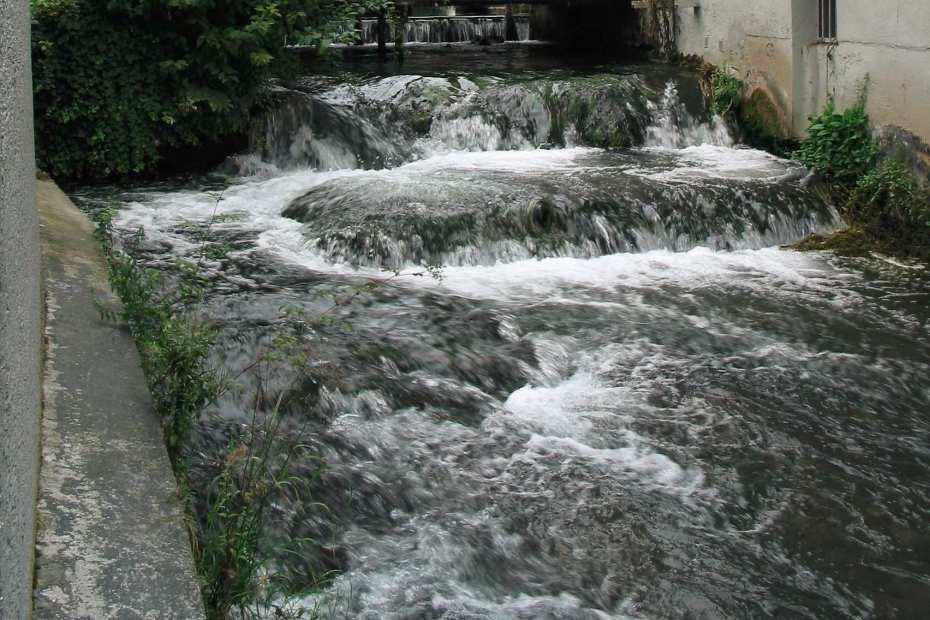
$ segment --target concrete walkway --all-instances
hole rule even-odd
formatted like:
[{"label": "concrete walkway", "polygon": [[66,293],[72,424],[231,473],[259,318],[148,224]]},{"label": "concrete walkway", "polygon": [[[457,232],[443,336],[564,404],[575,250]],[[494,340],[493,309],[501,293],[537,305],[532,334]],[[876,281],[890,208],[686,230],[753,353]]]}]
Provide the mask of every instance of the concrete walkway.
[{"label": "concrete walkway", "polygon": [[95,297],[109,299],[105,268],[88,220],[51,181],[39,181],[38,190],[47,310],[42,466],[39,491],[35,603],[35,618],[165,618],[194,619],[204,617],[182,510],[157,419],[151,405],[135,345],[127,332],[101,321],[94,304]]}]

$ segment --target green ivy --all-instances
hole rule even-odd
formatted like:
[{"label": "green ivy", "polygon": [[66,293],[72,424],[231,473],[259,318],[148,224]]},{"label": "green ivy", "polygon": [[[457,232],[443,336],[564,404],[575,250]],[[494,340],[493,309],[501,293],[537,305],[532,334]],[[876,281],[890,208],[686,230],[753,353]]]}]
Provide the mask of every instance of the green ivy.
[{"label": "green ivy", "polygon": [[285,44],[307,39],[321,45],[353,32],[354,20],[361,13],[393,9],[391,0],[134,0],[32,0],[33,28],[34,89],[38,164],[57,178],[102,179],[152,171],[167,153],[219,143],[244,134],[252,110],[259,102],[270,77],[283,75],[290,64]]}]

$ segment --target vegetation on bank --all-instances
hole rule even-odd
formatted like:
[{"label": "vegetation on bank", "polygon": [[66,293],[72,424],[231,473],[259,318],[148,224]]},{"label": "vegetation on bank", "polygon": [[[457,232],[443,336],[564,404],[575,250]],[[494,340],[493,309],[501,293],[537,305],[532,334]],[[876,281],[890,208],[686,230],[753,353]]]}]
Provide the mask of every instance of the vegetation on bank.
[{"label": "vegetation on bank", "polygon": [[32,45],[37,157],[39,167],[59,179],[97,180],[153,172],[167,158],[200,157],[211,148],[223,154],[244,137],[251,112],[260,104],[269,79],[288,74],[292,62],[284,50],[289,43],[319,46],[355,39],[358,16],[383,11],[393,14],[393,0],[230,0],[220,3],[209,0],[31,0],[33,22]]},{"label": "vegetation on bank", "polygon": [[[114,246],[112,234],[112,211],[106,211],[98,216],[96,235],[106,258],[110,285],[121,301],[120,309],[114,310],[99,303],[99,309],[104,318],[127,325],[137,344],[155,411],[161,417],[164,439],[175,474],[185,474],[184,448],[189,445],[193,426],[206,406],[216,400],[227,387],[220,371],[210,364],[210,352],[216,337],[216,329],[188,309],[203,298],[203,282],[195,264],[178,262],[179,277],[176,286],[169,286],[162,272],[145,268],[129,253]],[[137,245],[142,239],[141,230],[129,243]]]},{"label": "vegetation on bank", "polygon": [[[305,492],[306,481],[290,475],[290,464],[295,455],[306,450],[298,438],[289,440],[280,432],[282,397],[278,398],[269,409],[261,406],[256,395],[250,424],[234,431],[227,447],[214,462],[201,463],[201,468],[215,473],[213,478],[195,489],[189,478],[194,429],[207,408],[225,394],[240,389],[236,380],[250,373],[261,389],[271,365],[285,365],[303,379],[310,362],[301,338],[308,326],[299,313],[287,312],[272,343],[273,350],[266,352],[235,377],[230,377],[210,361],[217,334],[216,328],[197,311],[204,298],[204,281],[199,264],[179,261],[171,282],[162,271],[146,268],[133,254],[143,236],[141,231],[127,242],[126,249],[114,245],[110,210],[98,216],[96,234],[106,258],[111,286],[122,302],[117,310],[98,304],[103,317],[126,324],[135,339],[156,412],[160,416],[167,450],[190,518],[191,542],[208,619],[226,619],[234,609],[239,618],[262,617],[277,596],[293,594],[289,580],[268,566],[267,533],[273,502],[293,501]],[[278,609],[276,617],[301,617],[294,614],[283,616]]]},{"label": "vegetation on bank", "polygon": [[[207,241],[210,222],[203,236],[197,261],[179,259],[171,269],[147,268],[138,257],[145,236],[142,230],[120,243],[115,242],[112,219],[116,211],[108,210],[98,214],[95,234],[105,255],[111,287],[122,302],[116,310],[98,301],[102,317],[126,325],[134,337],[157,415],[161,418],[165,443],[188,514],[192,547],[207,617],[211,620],[235,618],[317,618],[316,610],[288,606],[287,598],[304,596],[328,583],[332,574],[317,575],[308,566],[301,575],[292,575],[274,562],[290,555],[310,559],[307,554],[318,552],[317,542],[301,539],[273,540],[271,527],[276,511],[285,505],[310,502],[307,462],[313,462],[316,474],[325,466],[304,442],[304,428],[284,430],[284,411],[302,403],[303,385],[318,384],[322,377],[310,353],[310,333],[323,325],[339,325],[332,312],[400,276],[396,273],[383,279],[369,279],[314,317],[308,317],[300,307],[284,306],[264,346],[248,364],[232,374],[215,363],[213,353],[219,331],[203,314],[207,283],[203,266],[214,246]],[[196,430],[208,410],[222,397],[234,395],[246,404],[247,424],[229,424],[217,418],[230,436],[227,445],[216,454],[200,447]],[[442,279],[441,267],[428,266],[410,276]],[[298,457],[303,467],[302,477],[291,473]]]},{"label": "vegetation on bank", "polygon": [[831,249],[848,254],[864,254],[869,248],[896,255],[930,260],[930,190],[922,186],[903,160],[893,153],[882,154],[874,137],[870,121],[865,109],[864,91],[858,103],[842,112],[837,111],[833,102],[829,102],[822,113],[810,120],[806,138],[795,154],[796,158],[822,178],[848,226],[847,231],[828,237],[815,237],[802,241],[797,247],[801,249]]},{"label": "vegetation on bank", "polygon": [[706,65],[704,69],[704,82],[713,110],[738,128],[744,140],[752,146],[770,151],[777,155],[796,159],[820,177],[825,198],[836,204],[847,225],[846,229],[830,236],[814,235],[795,245],[796,249],[831,249],[844,254],[865,255],[874,250],[901,256],[930,260],[930,189],[922,185],[898,153],[881,153],[866,108],[867,84],[863,86],[859,100],[846,110],[838,111],[833,101],[829,101],[822,112],[810,120],[805,139],[795,146],[785,137],[774,106],[762,90],[756,90],[750,98],[744,98],[745,84],[724,68]]}]

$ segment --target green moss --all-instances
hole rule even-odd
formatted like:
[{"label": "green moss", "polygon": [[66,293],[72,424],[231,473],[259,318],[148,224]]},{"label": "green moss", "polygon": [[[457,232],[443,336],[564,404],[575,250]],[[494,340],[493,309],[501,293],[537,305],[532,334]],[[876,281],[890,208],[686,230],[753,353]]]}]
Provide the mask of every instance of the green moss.
[{"label": "green moss", "polygon": [[742,107],[740,117],[743,122],[761,135],[773,138],[779,138],[784,137],[785,133],[778,110],[767,93],[760,89],[756,89]]},{"label": "green moss", "polygon": [[411,121],[411,125],[414,131],[420,135],[424,135],[428,134],[431,128],[433,118],[432,113],[428,110],[419,113],[414,116]]},{"label": "green moss", "polygon": [[784,248],[800,251],[832,251],[841,256],[853,256],[857,257],[868,256],[876,246],[873,240],[860,228],[854,226],[827,235],[813,234],[800,241]]},{"label": "green moss", "polygon": [[782,120],[781,113],[776,105],[765,91],[757,88],[748,99],[743,102],[740,108],[738,117],[740,126],[745,142],[754,147],[767,150],[781,156],[787,156],[797,148],[797,142],[790,138]]}]

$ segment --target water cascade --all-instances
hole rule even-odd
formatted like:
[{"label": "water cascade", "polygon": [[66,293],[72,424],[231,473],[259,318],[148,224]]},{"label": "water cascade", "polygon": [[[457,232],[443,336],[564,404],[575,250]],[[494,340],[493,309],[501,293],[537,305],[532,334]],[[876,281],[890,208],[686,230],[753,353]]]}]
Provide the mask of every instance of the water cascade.
[{"label": "water cascade", "polygon": [[[154,268],[170,268],[182,256],[204,265],[210,283],[201,313],[220,326],[217,359],[234,373],[271,344],[280,307],[299,307],[308,317],[327,316],[303,335],[314,360],[314,380],[295,385],[287,371],[267,379],[266,395],[286,394],[281,433],[312,448],[290,468],[311,486],[304,494],[274,502],[268,568],[312,589],[276,604],[354,618],[578,619],[692,617],[921,617],[930,597],[927,537],[930,340],[930,276],[881,261],[781,251],[776,246],[836,225],[836,214],[806,183],[799,165],[734,144],[723,123],[710,114],[693,75],[660,66],[587,64],[542,66],[536,46],[501,46],[507,54],[458,65],[428,47],[413,48],[400,75],[385,74],[377,61],[283,85],[254,129],[252,153],[237,158],[238,177],[108,194],[101,188],[85,191],[84,205],[123,203],[115,225],[122,235],[146,230],[137,258]],[[212,478],[209,462],[223,462],[229,435],[251,418],[254,401],[231,392],[200,422],[191,467],[195,484]],[[297,541],[298,549],[276,557],[271,551],[280,540]],[[441,279],[430,278],[424,266],[441,266]]]},{"label": "water cascade", "polygon": [[[405,43],[462,43],[467,42],[498,43],[504,42],[506,37],[505,17],[501,15],[478,16],[410,17],[404,25]],[[363,19],[362,24],[362,43],[367,44],[377,44],[377,19]],[[514,21],[518,41],[530,40],[529,18],[525,15],[514,15]],[[395,34],[392,25],[388,41],[394,41]]]},{"label": "water cascade", "polygon": [[[322,169],[391,167],[420,158],[456,151],[490,151],[587,146],[613,148],[712,144],[729,145],[730,138],[718,119],[707,118],[700,101],[690,107],[680,99],[674,81],[659,86],[648,83],[638,74],[599,74],[568,79],[526,79],[518,81],[476,77],[480,84],[465,76],[447,77],[404,75],[368,79],[354,84],[331,84],[327,79],[307,78],[291,89],[279,88],[273,95],[275,102],[253,128],[253,148],[266,161],[282,168],[312,167]],[[691,91],[697,88],[695,79],[688,78]]]}]

